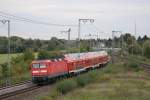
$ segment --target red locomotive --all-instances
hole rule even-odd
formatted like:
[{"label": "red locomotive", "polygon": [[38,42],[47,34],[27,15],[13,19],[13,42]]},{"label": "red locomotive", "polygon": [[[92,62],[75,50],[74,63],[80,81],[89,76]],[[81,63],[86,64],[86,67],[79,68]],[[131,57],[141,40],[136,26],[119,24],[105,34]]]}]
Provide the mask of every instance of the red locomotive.
[{"label": "red locomotive", "polygon": [[79,53],[75,53],[69,54],[64,55],[64,59],[60,59],[46,60],[37,60],[32,62],[31,65],[32,81],[35,83],[39,83],[44,81],[55,80],[57,78],[64,76],[75,75],[84,71],[88,71],[88,70],[96,68],[109,62],[110,58],[107,53],[108,52],[102,51],[98,51],[100,52],[94,52],[80,53],[80,56]]}]

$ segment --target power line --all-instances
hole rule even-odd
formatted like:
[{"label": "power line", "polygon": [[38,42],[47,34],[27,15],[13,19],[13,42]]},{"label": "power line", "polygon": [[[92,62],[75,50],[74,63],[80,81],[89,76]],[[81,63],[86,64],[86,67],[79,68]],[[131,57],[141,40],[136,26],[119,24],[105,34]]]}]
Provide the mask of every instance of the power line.
[{"label": "power line", "polygon": [[96,25],[93,25],[98,32],[103,33],[103,31],[99,29]]},{"label": "power line", "polygon": [[0,16],[3,17],[8,18],[14,20],[26,22],[36,24],[38,24],[50,26],[64,26],[77,27],[77,25],[71,25],[67,24],[69,25],[65,24],[57,24],[46,22],[39,21],[26,18],[18,16],[8,13],[7,13],[0,11]]}]

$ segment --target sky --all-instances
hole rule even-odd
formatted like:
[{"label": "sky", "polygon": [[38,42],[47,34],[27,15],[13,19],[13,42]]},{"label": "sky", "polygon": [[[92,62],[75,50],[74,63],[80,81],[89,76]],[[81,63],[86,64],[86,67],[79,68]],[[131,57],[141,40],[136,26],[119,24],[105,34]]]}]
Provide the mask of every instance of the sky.
[{"label": "sky", "polygon": [[[78,19],[90,18],[95,19],[94,23],[91,24],[90,22],[85,23],[81,23],[81,38],[96,38],[96,37],[101,38],[110,38],[111,36],[112,30],[121,31],[122,31],[122,34],[127,33],[131,33],[137,37],[140,35],[141,36],[146,35],[150,36],[150,20],[149,22],[150,14],[150,0],[0,0],[0,11],[11,14],[21,17],[24,17],[30,19],[49,23],[60,24],[65,24],[78,25]],[[0,20],[5,19],[9,19],[11,22],[11,35],[21,36],[22,37],[26,38],[30,38],[49,39],[54,36],[59,38],[63,38],[67,39],[67,34],[60,32],[66,30],[71,27],[71,39],[76,39],[77,37],[78,31],[78,27],[61,26],[49,26],[30,23],[13,20],[8,18],[2,17],[0,12]],[[0,23],[0,36],[7,36],[7,25],[5,24]],[[135,22],[137,31],[136,36],[135,33]],[[116,37],[120,35],[120,33],[116,33]],[[93,36],[89,37],[89,34],[93,34],[91,35]]]}]

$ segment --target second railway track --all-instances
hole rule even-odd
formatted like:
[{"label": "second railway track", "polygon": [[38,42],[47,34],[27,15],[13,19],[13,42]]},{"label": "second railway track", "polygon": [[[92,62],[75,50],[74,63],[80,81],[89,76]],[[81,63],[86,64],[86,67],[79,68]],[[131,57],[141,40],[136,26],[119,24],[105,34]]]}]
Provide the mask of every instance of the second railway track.
[{"label": "second railway track", "polygon": [[0,90],[7,89],[8,88],[17,86],[29,83],[33,82],[30,80],[26,80],[28,81],[21,82],[16,84],[5,86],[0,87]]},{"label": "second railway track", "polygon": [[34,90],[39,88],[40,87],[36,85],[31,83],[28,83],[20,85],[16,86],[13,86],[8,88],[2,89],[0,91],[0,100],[13,96],[24,93],[30,91]]},{"label": "second railway track", "polygon": [[150,64],[147,64],[134,59],[129,58],[125,58],[125,59],[136,62],[138,64],[145,69],[145,70],[150,72]]}]

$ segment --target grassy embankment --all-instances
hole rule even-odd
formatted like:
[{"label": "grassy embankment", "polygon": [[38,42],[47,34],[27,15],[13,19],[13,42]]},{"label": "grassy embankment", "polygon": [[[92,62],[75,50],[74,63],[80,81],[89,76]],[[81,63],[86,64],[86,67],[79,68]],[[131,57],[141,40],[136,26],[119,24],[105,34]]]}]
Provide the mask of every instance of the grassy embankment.
[{"label": "grassy embankment", "polygon": [[[2,64],[8,61],[8,54],[0,54],[0,64]],[[14,54],[10,54],[11,59],[12,57],[16,57],[22,54],[23,53],[12,53]],[[35,54],[35,58],[37,58],[37,53],[33,53]]]},{"label": "grassy embankment", "polygon": [[[25,59],[24,61],[22,57],[23,57],[23,53],[18,53],[14,54],[10,54],[11,60],[11,80],[12,84],[18,83],[26,80],[31,79],[31,77],[28,66],[29,66],[28,61],[26,63]],[[4,86],[6,83],[6,76],[5,78],[3,73],[2,75],[2,70],[3,70],[2,68],[3,64],[7,63],[8,59],[8,54],[0,54],[0,86]],[[12,64],[12,60],[14,60],[13,62]],[[6,70],[5,73],[7,72]],[[15,60],[15,64],[14,62]]]},{"label": "grassy embankment", "polygon": [[[0,64],[6,63],[8,60],[8,54],[0,54]],[[16,56],[21,54],[19,54],[15,53],[17,54],[12,54],[10,55],[12,59],[12,57],[18,57]],[[3,85],[4,81],[3,79],[0,79],[0,86]],[[2,67],[0,67],[0,78],[2,78]]]},{"label": "grassy embankment", "polygon": [[[8,54],[0,54],[0,64],[2,64],[6,62],[7,62],[8,58]],[[11,59],[13,57],[15,57],[21,54],[19,53],[13,53],[15,54],[10,54]]]},{"label": "grassy embankment", "polygon": [[70,79],[65,79],[56,83],[53,90],[50,90],[50,91],[49,95],[44,96],[35,98],[37,100],[150,100],[150,80],[149,73],[144,72],[144,70],[139,66],[133,62],[119,61],[118,63],[114,64],[110,64],[106,67],[105,68],[92,71],[89,72]]},{"label": "grassy embankment", "polygon": [[143,63],[150,64],[150,59],[147,58],[143,56],[138,56],[134,55],[132,56],[133,55],[129,56],[128,57],[138,61]]}]

